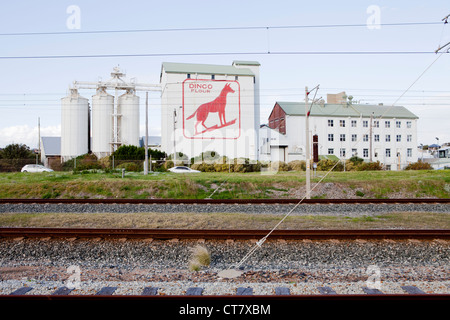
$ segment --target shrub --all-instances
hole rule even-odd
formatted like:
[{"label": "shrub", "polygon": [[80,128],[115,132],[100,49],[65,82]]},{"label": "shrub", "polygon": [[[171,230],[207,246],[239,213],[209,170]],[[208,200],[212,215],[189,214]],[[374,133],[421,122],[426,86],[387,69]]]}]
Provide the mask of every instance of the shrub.
[{"label": "shrub", "polygon": [[192,249],[192,256],[190,260],[189,261],[189,269],[192,271],[199,271],[201,268],[201,266],[206,266],[210,265],[211,259],[210,253],[209,252],[205,247],[198,245]]},{"label": "shrub", "polygon": [[88,153],[88,154],[81,155],[73,159],[67,160],[69,161],[64,162],[62,166],[63,170],[70,170],[79,171],[101,169],[103,168],[102,163],[103,162],[98,161],[97,157],[93,154],[92,153]]},{"label": "shrub", "polygon": [[408,164],[407,168],[406,166],[405,169],[406,170],[431,170],[433,169],[431,165],[430,164],[426,162],[422,162],[420,159],[418,162]]},{"label": "shrub", "polygon": [[126,171],[130,171],[139,172],[143,170],[143,167],[141,162],[124,162],[126,163],[122,163],[116,166],[117,169],[125,169]]},{"label": "shrub", "polygon": [[285,162],[281,161],[273,161],[270,166],[270,169],[273,171],[289,171],[289,167]]},{"label": "shrub", "polygon": [[378,161],[374,162],[364,162],[359,165],[357,169],[359,171],[370,171],[383,170],[383,168],[382,164]]},{"label": "shrub", "polygon": [[306,161],[296,160],[295,160],[288,163],[289,170],[296,171],[305,171],[306,169]]}]

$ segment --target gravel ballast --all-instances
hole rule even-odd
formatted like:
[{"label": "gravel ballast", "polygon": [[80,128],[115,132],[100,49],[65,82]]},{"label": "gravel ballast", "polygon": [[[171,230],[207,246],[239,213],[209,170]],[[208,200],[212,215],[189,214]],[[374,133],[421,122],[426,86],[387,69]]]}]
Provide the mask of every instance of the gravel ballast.
[{"label": "gravel ballast", "polygon": [[225,213],[277,214],[285,214],[290,212],[294,208],[291,215],[339,215],[352,216],[369,215],[394,212],[425,212],[450,213],[450,204],[379,204],[375,205],[371,204],[300,204],[296,208],[295,205],[275,204],[244,205],[236,204],[205,205],[193,204],[0,204],[0,213],[44,213],[62,212],[75,213],[132,213],[145,212],[168,213],[186,213],[190,212],[201,213],[212,213],[216,212]]},{"label": "gravel ballast", "polygon": [[[272,294],[275,287],[289,287],[292,294],[318,294],[317,286],[331,286],[338,293],[361,293],[371,275],[369,267],[378,269],[382,290],[391,293],[403,293],[402,285],[414,285],[425,291],[436,293],[449,293],[450,255],[450,242],[441,240],[427,241],[339,241],[335,240],[311,241],[266,241],[243,265],[243,275],[234,279],[219,279],[217,273],[237,263],[255,244],[248,241],[206,241],[202,243],[195,241],[179,241],[101,240],[97,241],[77,240],[10,240],[0,240],[0,294],[6,294],[22,286],[34,287],[33,294],[49,294],[67,283],[69,266],[78,266],[80,271],[80,287],[73,292],[80,294],[92,294],[102,287],[111,286],[119,287],[114,294],[140,294],[144,287],[151,286],[160,288],[159,294],[183,294],[188,287],[202,287],[205,294],[235,294],[236,287],[251,286],[256,294]],[[211,255],[211,264],[198,271],[190,271],[188,266],[192,255],[192,249],[199,244],[207,248]]]}]

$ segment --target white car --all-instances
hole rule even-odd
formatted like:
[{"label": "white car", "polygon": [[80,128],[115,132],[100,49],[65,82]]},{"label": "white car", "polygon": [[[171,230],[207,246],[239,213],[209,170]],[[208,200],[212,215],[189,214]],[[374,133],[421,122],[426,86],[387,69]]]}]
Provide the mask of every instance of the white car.
[{"label": "white car", "polygon": [[179,173],[198,173],[201,171],[191,169],[191,168],[184,166],[178,166],[168,169],[170,172]]},{"label": "white car", "polygon": [[25,165],[21,170],[21,172],[53,172],[53,170],[45,167],[41,165],[33,164],[27,164],[29,165]]}]

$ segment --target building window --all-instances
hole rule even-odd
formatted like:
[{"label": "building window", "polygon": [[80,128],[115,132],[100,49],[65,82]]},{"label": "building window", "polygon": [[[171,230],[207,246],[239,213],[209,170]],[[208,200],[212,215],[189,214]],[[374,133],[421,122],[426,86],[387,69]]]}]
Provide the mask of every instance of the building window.
[{"label": "building window", "polygon": [[333,148],[329,148],[328,150],[328,154],[331,155],[335,154],[334,153],[334,149]]},{"label": "building window", "polygon": [[374,127],[378,128],[379,126],[379,121],[377,120],[375,121],[374,122]]},{"label": "building window", "polygon": [[355,157],[358,155],[357,149],[352,149],[352,156]]},{"label": "building window", "polygon": [[391,150],[390,149],[386,149],[385,153],[386,157],[390,157],[391,155]]},{"label": "building window", "polygon": [[239,77],[237,76],[235,76],[235,81],[238,81]]},{"label": "building window", "polygon": [[211,79],[214,80],[215,79],[215,75],[213,75],[215,74],[211,75]]},{"label": "building window", "polygon": [[189,74],[187,74],[187,78],[190,79],[191,77],[191,75]]},{"label": "building window", "polygon": [[412,150],[413,149],[409,148],[407,150],[407,157],[412,157]]},{"label": "building window", "polygon": [[385,121],[385,128],[390,128],[390,121]]},{"label": "building window", "polygon": [[386,135],[385,140],[386,142],[390,142],[391,140],[390,139],[390,135]]},{"label": "building window", "polygon": [[357,134],[352,134],[352,142],[358,141],[357,140]]},{"label": "building window", "polygon": [[328,125],[329,127],[333,127],[334,126],[333,121],[334,120],[328,120]]},{"label": "building window", "polygon": [[328,141],[334,141],[334,135],[332,134],[328,134]]},{"label": "building window", "polygon": [[407,128],[411,128],[412,126],[412,122],[411,121],[407,121]]},{"label": "building window", "polygon": [[397,135],[396,137],[396,141],[399,142],[401,142],[401,135]]},{"label": "building window", "polygon": [[346,149],[345,148],[341,148],[340,151],[340,157],[345,157],[346,155]]},{"label": "building window", "polygon": [[363,149],[363,157],[366,158],[368,157],[368,149]]},{"label": "building window", "polygon": [[364,134],[363,137],[363,141],[365,142],[369,141],[369,135],[368,134]]},{"label": "building window", "polygon": [[357,127],[357,121],[356,120],[352,120],[351,122],[351,126],[353,127]]},{"label": "building window", "polygon": [[340,134],[340,141],[345,141],[345,134]]},{"label": "building window", "polygon": [[396,121],[396,128],[401,128],[401,121]]},{"label": "building window", "polygon": [[379,134],[375,134],[374,136],[374,140],[375,142],[379,142],[380,140]]},{"label": "building window", "polygon": [[407,135],[407,142],[412,142],[412,135]]},{"label": "building window", "polygon": [[391,170],[391,165],[386,165],[385,168],[388,172],[389,171]]},{"label": "building window", "polygon": [[340,127],[345,127],[345,120],[340,120]]},{"label": "building window", "polygon": [[363,127],[368,127],[368,122],[369,121],[365,120],[363,122]]}]

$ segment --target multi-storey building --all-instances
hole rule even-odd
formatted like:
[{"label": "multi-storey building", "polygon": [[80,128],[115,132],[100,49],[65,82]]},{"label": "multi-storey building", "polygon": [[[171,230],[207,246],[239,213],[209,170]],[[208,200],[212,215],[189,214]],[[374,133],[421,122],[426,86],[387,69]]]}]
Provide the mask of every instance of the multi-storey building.
[{"label": "multi-storey building", "polygon": [[[343,159],[348,159],[356,155],[366,161],[380,161],[387,170],[399,170],[403,168],[409,163],[417,161],[417,116],[404,107],[394,106],[356,104],[347,99],[338,99],[333,95],[329,95],[327,100],[332,103],[320,103],[311,105],[309,120],[309,131],[310,147],[314,135],[318,135],[318,149],[319,155]],[[298,102],[284,102],[278,101],[275,105],[269,117],[269,125],[261,127],[260,160],[282,160],[286,162],[294,160],[305,160],[305,146],[306,142],[305,121],[305,104]],[[267,138],[270,137],[278,137],[273,140]],[[342,92],[338,97],[344,95]]]},{"label": "multi-storey building", "polygon": [[258,152],[260,110],[259,93],[259,63],[254,61],[234,61],[232,65],[214,65],[204,64],[170,63],[166,62],[162,64],[160,81],[161,85],[161,149],[168,154],[182,154],[194,158],[204,152],[214,151],[229,158],[248,158],[252,160],[257,160]]}]

